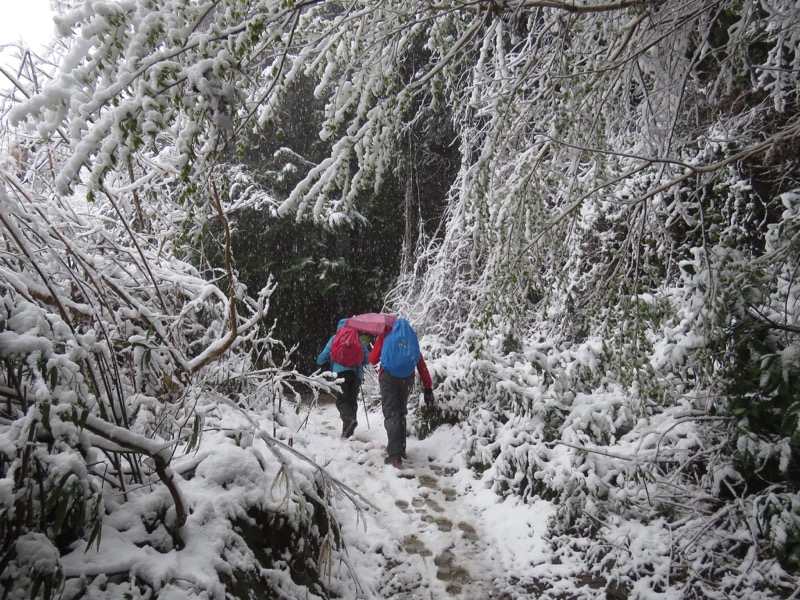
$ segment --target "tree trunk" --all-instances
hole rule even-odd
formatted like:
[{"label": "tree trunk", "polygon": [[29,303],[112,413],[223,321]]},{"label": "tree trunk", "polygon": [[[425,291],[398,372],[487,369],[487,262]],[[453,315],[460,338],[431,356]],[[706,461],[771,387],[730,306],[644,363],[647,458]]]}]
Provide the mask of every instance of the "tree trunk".
[{"label": "tree trunk", "polygon": [[404,202],[405,212],[405,229],[403,249],[403,260],[401,268],[401,273],[408,273],[413,267],[415,245],[416,217],[417,213],[414,190],[414,177],[413,160],[410,139],[409,137],[408,153],[406,168]]}]

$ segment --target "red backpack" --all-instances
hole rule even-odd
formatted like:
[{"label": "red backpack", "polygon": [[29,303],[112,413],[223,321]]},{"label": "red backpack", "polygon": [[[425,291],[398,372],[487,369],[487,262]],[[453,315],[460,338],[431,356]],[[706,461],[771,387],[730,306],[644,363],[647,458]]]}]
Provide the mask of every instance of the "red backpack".
[{"label": "red backpack", "polygon": [[344,326],[337,331],[332,342],[330,351],[331,359],[336,362],[346,367],[355,367],[361,365],[364,360],[364,349],[358,331],[351,327]]}]

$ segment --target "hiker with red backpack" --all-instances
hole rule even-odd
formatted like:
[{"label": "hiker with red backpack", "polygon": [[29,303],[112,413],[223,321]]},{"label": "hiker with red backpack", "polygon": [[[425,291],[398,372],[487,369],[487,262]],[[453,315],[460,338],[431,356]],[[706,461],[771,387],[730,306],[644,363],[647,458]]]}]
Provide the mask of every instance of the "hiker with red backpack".
[{"label": "hiker with red backpack", "polygon": [[369,364],[367,348],[355,329],[346,326],[347,318],[339,320],[336,334],[331,337],[317,359],[317,364],[322,365],[330,361],[332,371],[342,378],[341,391],[336,397],[336,406],[342,420],[342,438],[348,438],[353,435],[357,424],[357,402],[360,386],[363,379],[363,366]]},{"label": "hiker with red backpack", "polygon": [[369,362],[374,365],[380,362],[379,384],[385,428],[387,433],[387,455],[384,462],[398,468],[402,468],[402,459],[406,457],[406,426],[407,402],[414,383],[414,370],[418,372],[423,386],[425,403],[430,406],[434,401],[431,376],[420,351],[417,335],[406,319],[398,318],[391,328],[377,338],[369,356]]}]

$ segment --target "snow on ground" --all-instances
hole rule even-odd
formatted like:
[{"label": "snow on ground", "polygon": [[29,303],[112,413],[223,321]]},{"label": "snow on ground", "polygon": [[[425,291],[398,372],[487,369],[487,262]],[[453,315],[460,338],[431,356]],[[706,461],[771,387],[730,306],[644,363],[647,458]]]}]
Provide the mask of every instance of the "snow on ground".
[{"label": "snow on ground", "polygon": [[[552,504],[542,501],[526,505],[516,498],[501,499],[464,463],[465,434],[461,427],[442,426],[424,440],[408,437],[408,461],[402,470],[384,464],[386,437],[378,398],[372,394],[368,419],[361,404],[357,429],[351,439],[340,438],[341,423],[333,402],[303,402],[296,415],[292,410],[277,437],[286,441],[291,434],[294,450],[308,457],[343,485],[329,488],[343,492],[332,500],[344,543],[343,560],[334,560],[327,581],[335,598],[412,600],[462,598],[520,600],[535,597],[525,586],[553,569],[552,553],[544,539],[547,522],[555,512]],[[254,568],[249,552],[230,524],[244,517],[244,507],[266,504],[277,510],[283,495],[272,493],[280,466],[265,444],[267,420],[259,424],[250,415],[224,404],[216,422],[207,432],[200,451],[178,455],[172,464],[179,476],[181,494],[189,510],[181,534],[186,546],[177,551],[161,520],[173,511],[173,503],[163,486],[144,493],[107,497],[101,538],[87,548],[84,540],[62,559],[44,536],[21,540],[38,551],[24,551],[26,561],[38,561],[31,572],[60,568],[68,578],[63,597],[115,600],[123,596],[141,600],[149,596],[139,588],[138,582],[159,590],[159,598],[220,598],[227,592],[218,572]],[[309,598],[307,590],[276,569],[285,598]],[[293,466],[299,471],[316,468],[300,461]],[[13,599],[27,597],[23,581]],[[413,429],[415,399],[408,419]]]},{"label": "snow on ground", "polygon": [[[409,436],[407,451],[408,459],[402,471],[384,464],[386,437],[379,405],[370,410],[367,420],[362,403],[359,412],[359,424],[354,435],[348,440],[340,438],[341,424],[334,403],[317,403],[308,408],[308,423],[294,438],[294,446],[322,466],[334,477],[357,492],[364,510],[361,514],[349,499],[342,497],[338,512],[352,572],[356,574],[362,589],[333,589],[344,597],[412,599],[449,598],[521,598],[527,596],[513,584],[534,566],[546,562],[549,552],[543,537],[548,519],[555,511],[546,501],[525,505],[514,499],[503,500],[496,495],[465,466],[463,454],[464,437],[459,427],[441,427],[423,441]],[[347,566],[337,565],[344,580]]]}]

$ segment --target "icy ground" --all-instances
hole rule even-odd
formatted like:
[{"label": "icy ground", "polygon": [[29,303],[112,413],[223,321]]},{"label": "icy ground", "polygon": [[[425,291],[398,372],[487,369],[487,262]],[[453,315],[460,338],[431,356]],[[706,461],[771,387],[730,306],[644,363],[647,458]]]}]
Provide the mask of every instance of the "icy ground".
[{"label": "icy ground", "polygon": [[[349,440],[340,438],[341,424],[334,403],[318,403],[307,409],[308,423],[295,437],[295,447],[323,466],[334,477],[357,492],[360,512],[349,498],[341,498],[338,512],[350,565],[334,565],[335,579],[349,580],[353,588],[332,590],[345,597],[402,599],[483,598],[515,599],[532,597],[530,574],[548,564],[550,552],[542,537],[553,510],[549,502],[525,505],[515,499],[501,499],[465,465],[463,451],[465,440],[460,427],[442,427],[423,441],[409,436],[406,463],[402,471],[384,464],[386,437],[380,407],[373,398],[367,418],[360,399],[358,428]],[[348,569],[357,577],[358,585],[347,575]]]}]

